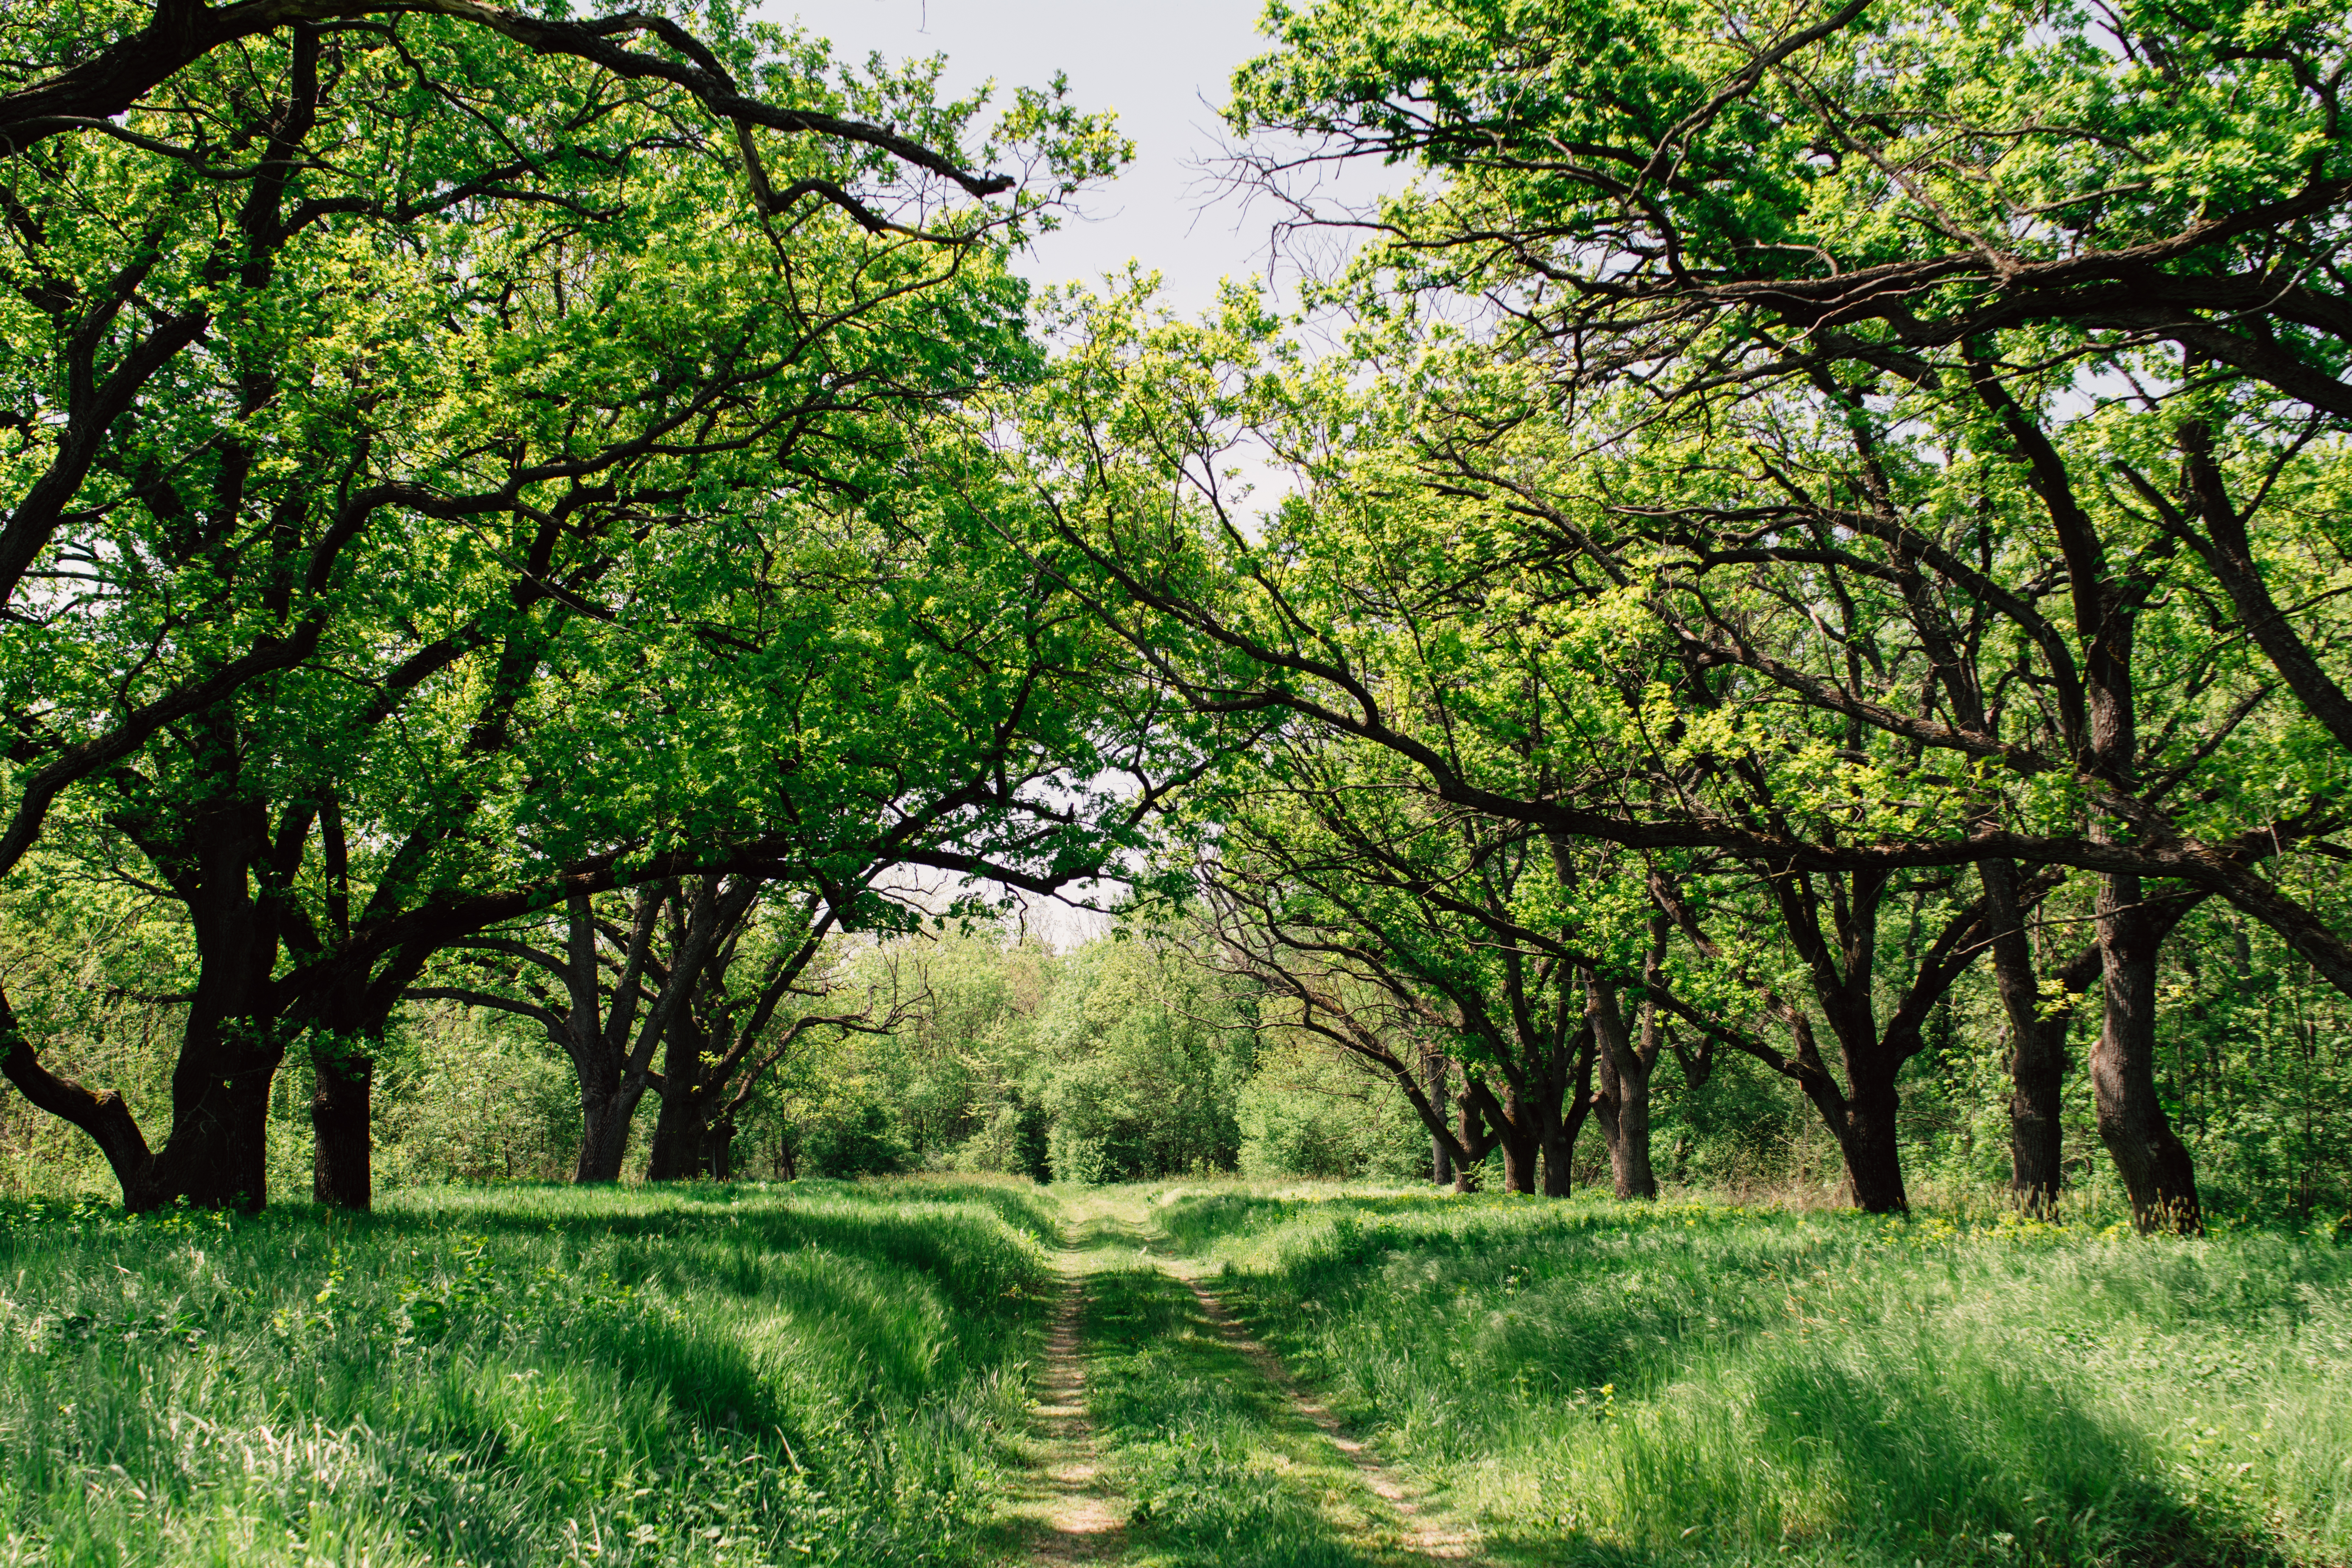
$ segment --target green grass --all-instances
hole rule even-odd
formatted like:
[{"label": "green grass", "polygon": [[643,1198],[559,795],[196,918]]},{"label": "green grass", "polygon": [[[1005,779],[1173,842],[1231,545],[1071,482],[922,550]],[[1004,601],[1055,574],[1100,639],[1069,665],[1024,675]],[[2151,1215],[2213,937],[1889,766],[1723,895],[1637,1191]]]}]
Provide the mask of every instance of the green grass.
[{"label": "green grass", "polygon": [[1345,1465],[1314,1429],[1287,1410],[1278,1393],[1244,1357],[1223,1342],[1181,1283],[1153,1268],[1099,1271],[1089,1281],[1085,1338],[1097,1348],[1089,1373],[1088,1408],[1117,1489],[1135,1507],[1124,1563],[1135,1568],[1377,1568],[1402,1561],[1384,1549],[1394,1538]]},{"label": "green grass", "polygon": [[2255,1233],[2180,1242],[2053,1227],[1758,1213],[1699,1204],[1640,1207],[1493,1197],[1289,1197],[1177,1189],[1155,1205],[1165,1233],[1204,1265],[1259,1333],[1340,1411],[1486,1527],[1488,1548],[1506,1562],[1729,1562],[2177,1563],[2352,1563],[2352,1250],[2324,1239]]},{"label": "green grass", "polygon": [[1026,1551],[1012,1500],[1036,1491],[1024,1383],[1060,1287],[1047,1257],[1066,1237],[1096,1262],[1087,1284],[1088,1409],[1111,1490],[1136,1509],[1121,1551],[1129,1568],[1388,1568],[1405,1561],[1394,1519],[1326,1441],[1139,1248],[1182,1254],[1326,1400],[1507,1563],[2352,1564],[2352,1247],[2268,1232],[2153,1242],[2094,1228],[1513,1199],[1228,1185],[1054,1195],[1009,1182],[910,1182],[587,1191],[520,1187],[409,1194],[359,1219],[291,1206],[252,1219],[182,1213],[131,1220],[92,1205],[0,1207],[0,1563],[58,1564],[989,1564]]},{"label": "green grass", "polygon": [[990,1499],[1024,1413],[1024,1371],[1054,1287],[1039,1243],[1055,1211],[1025,1189],[979,1183],[811,1184],[779,1188],[507,1189],[406,1194],[356,1220],[289,1206],[253,1219],[180,1213],[131,1220],[90,1206],[0,1209],[0,1562],[68,1564],[739,1563],[948,1564],[992,1559]]}]

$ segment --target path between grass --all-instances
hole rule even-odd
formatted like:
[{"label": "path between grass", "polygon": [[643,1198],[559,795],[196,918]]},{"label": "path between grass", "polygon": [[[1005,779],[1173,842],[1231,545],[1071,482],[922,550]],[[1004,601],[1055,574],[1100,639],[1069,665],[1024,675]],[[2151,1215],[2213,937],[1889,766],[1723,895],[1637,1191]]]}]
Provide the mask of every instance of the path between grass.
[{"label": "path between grass", "polygon": [[1123,1568],[1388,1568],[1476,1558],[1475,1537],[1436,1516],[1412,1488],[1295,1382],[1274,1352],[1249,1334],[1212,1286],[1192,1276],[1139,1199],[1101,1195],[1074,1200],[1057,1266],[1068,1280],[1036,1373],[1033,1471],[1013,1510],[1033,1529],[1030,1561],[1040,1564],[1118,1563]]},{"label": "path between grass", "polygon": [[1292,1414],[1316,1427],[1353,1468],[1367,1488],[1387,1503],[1398,1517],[1406,1550],[1436,1561],[1461,1561],[1472,1557],[1475,1535],[1459,1525],[1427,1517],[1419,1496],[1362,1441],[1348,1436],[1337,1416],[1298,1386],[1274,1352],[1249,1335],[1216,1294],[1193,1279],[1178,1274],[1226,1342],[1245,1358],[1281,1394]]},{"label": "path between grass", "polygon": [[1082,1344],[1087,1280],[1077,1251],[1066,1248],[1055,1262],[1068,1281],[1045,1344],[1034,1411],[1041,1445],[1032,1513],[1042,1528],[1032,1558],[1045,1565],[1112,1561],[1123,1542],[1127,1506],[1107,1488],[1086,1405],[1087,1381]]}]

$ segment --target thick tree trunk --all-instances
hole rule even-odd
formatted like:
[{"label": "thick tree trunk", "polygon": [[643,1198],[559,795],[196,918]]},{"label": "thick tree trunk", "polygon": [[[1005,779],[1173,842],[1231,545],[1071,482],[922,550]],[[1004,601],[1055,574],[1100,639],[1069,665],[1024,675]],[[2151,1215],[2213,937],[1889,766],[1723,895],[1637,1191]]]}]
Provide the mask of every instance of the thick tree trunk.
[{"label": "thick tree trunk", "polygon": [[161,1207],[183,1197],[195,1206],[257,1211],[268,1203],[267,1132],[268,1094],[278,1062],[262,1053],[237,1053],[235,1064],[223,1072],[203,1059],[184,1062],[174,1076],[174,1120],[170,1136],[154,1161],[143,1191],[126,1199],[133,1210]]},{"label": "thick tree trunk", "polygon": [[196,819],[189,827],[194,863],[182,869],[200,968],[173,1081],[173,1125],[135,1207],[157,1206],[183,1198],[198,1206],[258,1209],[267,1203],[267,1131],[269,1088],[284,1056],[285,1019],[265,997],[280,951],[275,902],[270,895],[255,896],[255,884],[269,853],[267,825],[256,808],[243,802]]},{"label": "thick tree trunk", "polygon": [[1891,1078],[1856,1082],[1845,1106],[1840,1135],[1853,1203],[1864,1212],[1877,1214],[1907,1212],[1907,1200],[1902,1173],[1897,1129],[1898,1096]]},{"label": "thick tree trunk", "polygon": [[583,1133],[572,1181],[582,1184],[618,1182],[621,1176],[634,1116],[646,1087],[643,1081],[624,1080],[601,1092],[583,1092]]},{"label": "thick tree trunk", "polygon": [[1504,1158],[1504,1183],[1507,1192],[1532,1194],[1536,1192],[1540,1139],[1528,1108],[1515,1092],[1507,1100],[1507,1120],[1498,1130]]},{"label": "thick tree trunk", "polygon": [[648,1157],[647,1181],[691,1180],[705,1174],[711,1096],[703,1081],[705,1037],[681,1010],[667,1032],[660,1105]]},{"label": "thick tree trunk", "polygon": [[313,1050],[314,1094],[310,1108],[314,1137],[313,1198],[319,1204],[360,1210],[372,1207],[372,1089],[374,1062],[369,1041],[331,1038]]},{"label": "thick tree trunk", "polygon": [[2144,903],[2138,877],[2118,875],[2103,879],[2097,900],[2097,933],[2102,954],[2103,1027],[2090,1063],[2097,1127],[2129,1194],[2136,1224],[2141,1231],[2172,1230],[2189,1235],[2202,1229],[2191,1156],[2168,1124],[2155,1084],[2156,998],[2160,936]]},{"label": "thick tree trunk", "polygon": [[2074,1011],[2070,996],[2062,1014],[2045,1017],[2037,969],[2023,926],[2014,864],[2004,859],[1979,863],[1979,876],[1986,893],[1993,927],[1990,952],[1994,981],[2010,1028],[2012,1043],[2010,1135],[2012,1161],[2012,1201],[2027,1214],[2047,1214],[2058,1198],[2063,1171],[2063,1086],[2067,1065],[2065,1043]]},{"label": "thick tree trunk", "polygon": [[1616,987],[1588,969],[1585,973],[1586,1016],[1594,1036],[1601,1089],[1598,1108],[1610,1154],[1615,1196],[1626,1200],[1648,1200],[1656,1197],[1657,1187],[1651,1158],[1651,1086],[1654,1059],[1645,1060],[1633,1042]]}]

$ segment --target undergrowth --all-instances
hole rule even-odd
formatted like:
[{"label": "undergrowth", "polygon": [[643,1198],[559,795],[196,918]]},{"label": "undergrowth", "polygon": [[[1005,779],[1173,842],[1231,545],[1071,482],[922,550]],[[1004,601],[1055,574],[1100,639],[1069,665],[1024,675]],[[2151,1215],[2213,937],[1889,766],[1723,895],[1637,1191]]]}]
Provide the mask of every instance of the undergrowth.
[{"label": "undergrowth", "polygon": [[0,1562],[52,1564],[467,1563],[951,1564],[986,1558],[986,1500],[1024,1410],[1022,1372],[1052,1286],[1036,1238],[1051,1232],[1051,1208],[1009,1184],[908,1183],[624,1190],[498,1189],[404,1194],[367,1216],[278,1206],[256,1218],[180,1212],[131,1218],[89,1205],[0,1208]]},{"label": "undergrowth", "polygon": [[1492,1196],[1280,1196],[1177,1189],[1156,1205],[1166,1233],[1223,1276],[1219,1285],[1284,1357],[1390,1453],[1446,1488],[1507,1560],[1723,1563],[1789,1558],[1876,1563],[2342,1563],[2352,1561],[2352,1249],[2318,1237],[2251,1232],[2196,1240],[2139,1238],[2105,1228],[1770,1213],[1699,1203],[1640,1206]]}]

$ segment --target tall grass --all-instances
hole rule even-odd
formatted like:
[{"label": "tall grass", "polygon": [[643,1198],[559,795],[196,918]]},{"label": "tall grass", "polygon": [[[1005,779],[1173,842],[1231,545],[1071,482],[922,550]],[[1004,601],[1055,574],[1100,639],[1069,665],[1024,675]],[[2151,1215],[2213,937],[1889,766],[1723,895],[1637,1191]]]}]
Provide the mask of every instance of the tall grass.
[{"label": "tall grass", "polygon": [[404,1194],[373,1215],[348,1217],[284,1207],[253,1219],[178,1213],[130,1220],[90,1205],[0,1209],[0,1562],[67,1564],[268,1563],[957,1563],[986,1557],[991,1474],[1024,1410],[1021,1373],[1053,1287],[1037,1239],[1052,1214],[1011,1187],[910,1184],[619,1191],[510,1189]]},{"label": "tall grass", "polygon": [[1391,1452],[1452,1489],[1454,1503],[1484,1521],[1497,1552],[1538,1561],[1616,1560],[2132,1563],[2352,1563],[2352,1248],[2275,1233],[2157,1241],[2087,1227],[1765,1213],[1697,1203],[1643,1207],[1491,1197],[1289,1198],[1178,1191],[1159,1205],[1166,1231],[1226,1275],[1223,1285],[1265,1336]]}]

